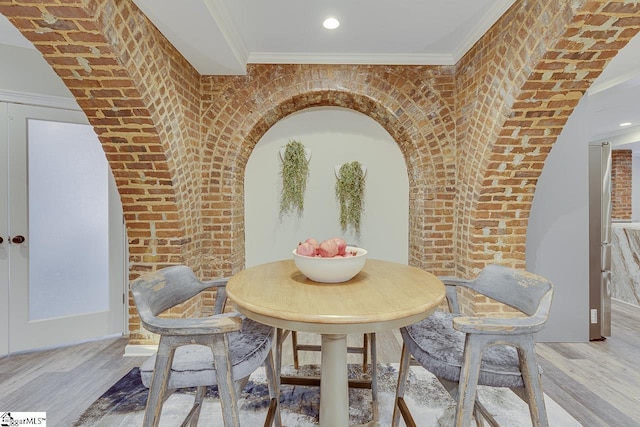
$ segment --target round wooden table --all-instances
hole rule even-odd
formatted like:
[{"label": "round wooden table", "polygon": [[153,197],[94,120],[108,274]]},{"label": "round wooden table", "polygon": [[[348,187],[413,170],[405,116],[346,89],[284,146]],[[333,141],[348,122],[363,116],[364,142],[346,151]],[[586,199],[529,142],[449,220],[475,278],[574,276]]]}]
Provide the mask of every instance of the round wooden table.
[{"label": "round wooden table", "polygon": [[283,260],[251,267],[234,275],[227,284],[227,295],[240,313],[253,320],[282,329],[322,334],[320,425],[335,427],[348,426],[347,334],[376,332],[406,326],[421,320],[430,315],[445,298],[445,286],[436,276],[422,269],[393,262],[369,259],[360,273],[347,282],[332,284],[318,283],[306,278],[296,267],[293,260]]}]

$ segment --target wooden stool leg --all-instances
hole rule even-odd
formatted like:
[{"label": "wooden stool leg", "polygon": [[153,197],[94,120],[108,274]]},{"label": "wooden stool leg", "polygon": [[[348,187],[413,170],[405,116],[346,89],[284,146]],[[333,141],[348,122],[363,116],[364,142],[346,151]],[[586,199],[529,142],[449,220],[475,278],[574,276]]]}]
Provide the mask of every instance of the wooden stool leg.
[{"label": "wooden stool leg", "polygon": [[464,358],[458,386],[458,400],[456,408],[455,423],[455,427],[466,427],[471,425],[472,413],[475,407],[478,380],[479,376],[481,357],[483,347],[479,337],[480,336],[467,334],[464,349]]},{"label": "wooden stool leg", "polygon": [[404,401],[404,396],[410,365],[410,354],[404,343],[403,345],[398,376],[398,380],[395,399],[394,402],[394,409],[392,419],[392,427],[398,427],[401,413],[407,425],[416,425]]},{"label": "wooden stool leg", "polygon": [[273,351],[270,351],[264,363],[268,383],[270,402],[269,408],[264,426],[269,426],[273,424],[277,427],[282,427],[281,415],[279,406],[280,386],[280,382],[277,367],[274,363]]},{"label": "wooden stool leg", "polygon": [[282,365],[282,346],[285,339],[289,331],[278,328],[276,330],[276,340],[275,345],[276,349],[275,354],[275,364],[276,374],[278,378],[280,378]]},{"label": "wooden stool leg", "polygon": [[369,342],[369,346],[371,353],[371,380],[372,402],[372,407],[373,421],[378,421],[379,417],[379,405],[378,400],[377,377],[377,362],[376,339],[376,334],[374,333],[364,335],[368,337]]},{"label": "wooden stool leg", "polygon": [[518,352],[523,380],[525,385],[525,391],[528,402],[533,427],[545,427],[549,426],[546,410],[542,385],[542,381],[536,360],[533,338],[525,342],[522,346],[518,348]]},{"label": "wooden stool leg", "polygon": [[161,336],[156,357],[153,375],[149,389],[147,401],[143,423],[143,427],[157,427],[160,419],[162,408],[166,395],[168,382],[175,353],[175,349],[171,349],[162,342],[166,339]]},{"label": "wooden stool leg", "polygon": [[363,353],[363,360],[362,365],[363,369],[363,373],[367,373],[368,369],[368,354],[369,344],[368,340],[369,335],[367,334],[363,334],[363,345],[362,349]]},{"label": "wooden stool leg", "polygon": [[207,386],[198,386],[197,389],[195,398],[194,405],[191,412],[187,418],[190,420],[189,425],[191,427],[197,427],[200,414],[204,399],[206,395],[207,390]]},{"label": "wooden stool leg", "polygon": [[291,331],[292,345],[293,349],[293,353],[294,369],[298,370],[299,368],[298,351],[297,332],[295,331]]},{"label": "wooden stool leg", "polygon": [[229,347],[228,342],[228,338],[226,334],[219,335],[217,334],[211,337],[212,341],[211,344],[216,372],[218,389],[223,418],[224,427],[240,427],[238,402],[239,388],[234,382],[232,376],[232,369],[230,361],[227,357]]}]

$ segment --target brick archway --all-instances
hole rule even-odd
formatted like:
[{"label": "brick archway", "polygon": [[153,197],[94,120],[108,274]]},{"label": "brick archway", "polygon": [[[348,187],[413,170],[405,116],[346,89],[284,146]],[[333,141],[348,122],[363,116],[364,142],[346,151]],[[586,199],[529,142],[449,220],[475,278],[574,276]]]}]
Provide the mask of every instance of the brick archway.
[{"label": "brick archway", "polygon": [[[273,124],[292,113],[315,106],[333,106],[351,109],[363,113],[379,123],[395,140],[404,156],[409,174],[410,197],[409,218],[410,263],[441,274],[450,273],[453,269],[453,205],[455,162],[452,127],[447,119],[452,113],[450,99],[442,99],[442,89],[433,87],[434,74],[440,76],[448,72],[431,67],[327,66],[326,70],[350,77],[328,81],[322,78],[322,66],[251,66],[247,77],[212,78],[205,86],[216,87],[218,95],[217,101],[208,106],[203,114],[203,127],[209,131],[204,135],[203,176],[210,178],[203,183],[203,194],[224,194],[229,203],[223,203],[232,213],[222,229],[218,216],[212,216],[211,221],[217,220],[219,236],[203,235],[201,240],[215,242],[230,236],[232,242],[223,257],[232,260],[228,268],[235,271],[244,265],[244,220],[243,192],[244,170],[253,147]],[[394,97],[389,95],[391,87],[410,86],[421,87],[421,92],[400,92]],[[225,159],[224,163],[210,162],[205,159]],[[233,123],[233,126],[219,127],[215,123]],[[368,81],[365,90],[359,79]],[[218,248],[212,246],[208,251],[217,253]]]},{"label": "brick archway", "polygon": [[[197,140],[197,122],[186,111],[198,104],[198,74],[158,32],[131,2],[107,2],[103,1],[73,2],[53,0],[49,2],[0,1],[0,10],[40,52],[69,89],[89,120],[101,142],[116,180],[126,218],[130,255],[130,277],[163,265],[180,263],[191,257],[194,231],[187,216],[197,216],[197,194],[186,191],[189,182],[194,181],[193,171],[180,165],[193,163],[193,153],[181,149]],[[190,77],[184,80],[164,79],[166,73]]]},{"label": "brick archway", "polygon": [[470,113],[458,117],[457,132],[458,148],[463,150],[458,166],[456,212],[458,244],[455,249],[459,276],[472,277],[488,263],[499,263],[524,268],[527,226],[536,185],[549,152],[580,99],[607,64],[640,29],[640,5],[636,2],[612,1],[590,1],[568,2],[539,1],[516,3],[457,65],[456,83],[460,89],[455,100]]}]

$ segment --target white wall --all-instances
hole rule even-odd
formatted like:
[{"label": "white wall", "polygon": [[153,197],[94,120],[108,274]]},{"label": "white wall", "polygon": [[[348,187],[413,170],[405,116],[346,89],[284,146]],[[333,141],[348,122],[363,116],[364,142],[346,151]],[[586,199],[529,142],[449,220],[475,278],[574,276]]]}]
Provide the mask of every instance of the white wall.
[{"label": "white wall", "polygon": [[[291,115],[276,123],[262,138],[251,153],[245,172],[245,241],[247,267],[266,262],[293,257],[291,252],[299,242],[311,237],[321,240],[341,235],[350,243],[367,249],[371,258],[382,259],[404,263],[408,263],[408,176],[405,161],[395,141],[377,122],[365,115],[348,109],[323,107],[304,110]],[[292,214],[279,220],[279,206],[281,185],[279,150],[291,139],[299,140],[307,148],[311,150],[310,169],[302,218]],[[353,232],[341,233],[338,219],[339,209],[335,197],[335,165],[358,160],[367,168],[364,212],[359,239]]]},{"label": "white wall", "polygon": [[2,58],[2,64],[0,67],[0,91],[37,94],[39,96],[50,96],[68,98],[76,102],[71,93],[61,80],[52,70],[50,66],[36,49],[18,47],[0,44],[0,58]]},{"label": "white wall", "polygon": [[589,284],[588,269],[589,265],[588,238],[588,144],[589,140],[588,111],[588,96],[584,96],[570,117],[548,156],[536,188],[527,232],[526,253],[527,269],[552,281],[555,285],[553,305],[547,327],[537,337],[539,341],[578,342],[588,341]]}]

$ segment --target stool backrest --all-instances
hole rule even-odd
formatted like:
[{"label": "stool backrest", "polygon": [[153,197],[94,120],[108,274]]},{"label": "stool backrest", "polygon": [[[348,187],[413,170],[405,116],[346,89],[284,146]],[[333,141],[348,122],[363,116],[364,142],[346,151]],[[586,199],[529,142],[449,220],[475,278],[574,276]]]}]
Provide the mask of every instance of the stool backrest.
[{"label": "stool backrest", "polygon": [[550,305],[553,286],[550,281],[532,273],[522,270],[518,270],[503,266],[491,264],[485,267],[476,278],[473,282],[472,288],[486,296],[515,308],[525,313],[530,316],[535,314],[539,309],[542,303]]},{"label": "stool backrest", "polygon": [[132,282],[130,286],[141,320],[145,321],[147,315],[155,316],[175,306],[188,300],[203,290],[206,285],[199,281],[189,267],[181,265],[161,269],[161,270],[144,275]]}]

